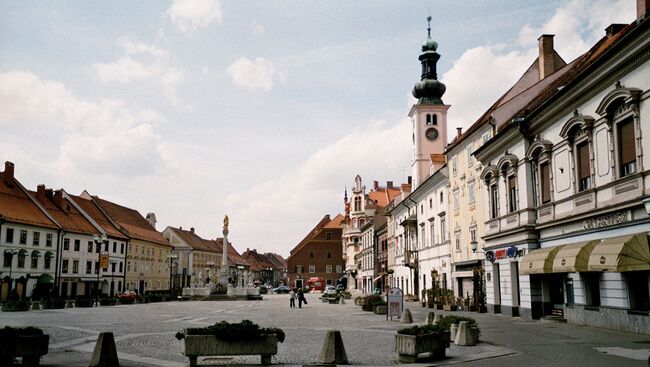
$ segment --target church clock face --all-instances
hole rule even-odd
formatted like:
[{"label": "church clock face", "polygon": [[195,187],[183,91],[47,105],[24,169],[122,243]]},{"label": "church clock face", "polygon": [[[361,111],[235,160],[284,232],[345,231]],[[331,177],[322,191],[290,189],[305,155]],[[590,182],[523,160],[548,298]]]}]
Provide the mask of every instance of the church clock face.
[{"label": "church clock face", "polygon": [[436,128],[430,128],[425,131],[425,135],[427,139],[431,141],[435,141],[438,138],[439,134]]}]

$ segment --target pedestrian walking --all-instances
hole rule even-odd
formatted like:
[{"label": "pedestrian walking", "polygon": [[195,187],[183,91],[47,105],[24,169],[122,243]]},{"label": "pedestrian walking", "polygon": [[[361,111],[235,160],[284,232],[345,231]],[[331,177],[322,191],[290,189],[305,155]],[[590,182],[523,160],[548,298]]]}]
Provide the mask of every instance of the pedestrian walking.
[{"label": "pedestrian walking", "polygon": [[303,302],[306,306],[308,304],[302,289],[298,289],[298,293],[297,298],[298,296],[298,302],[299,308],[303,308],[302,307]]},{"label": "pedestrian walking", "polygon": [[295,301],[296,295],[293,288],[292,288],[289,293],[290,297],[290,308],[294,308],[295,306]]}]

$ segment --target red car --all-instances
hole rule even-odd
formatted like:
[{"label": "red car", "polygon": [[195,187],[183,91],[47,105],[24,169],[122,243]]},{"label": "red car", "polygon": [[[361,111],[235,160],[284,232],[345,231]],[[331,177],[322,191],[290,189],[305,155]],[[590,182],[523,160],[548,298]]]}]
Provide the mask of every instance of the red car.
[{"label": "red car", "polygon": [[137,294],[133,291],[125,291],[127,292],[117,294],[117,297],[120,299],[125,299],[135,301]]}]

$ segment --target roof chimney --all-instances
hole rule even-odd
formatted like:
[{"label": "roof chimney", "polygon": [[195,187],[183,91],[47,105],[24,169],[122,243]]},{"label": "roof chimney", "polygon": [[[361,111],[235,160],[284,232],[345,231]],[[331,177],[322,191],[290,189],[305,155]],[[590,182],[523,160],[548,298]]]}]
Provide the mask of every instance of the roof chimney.
[{"label": "roof chimney", "polygon": [[387,181],[386,184],[387,188],[393,188],[393,181]]},{"label": "roof chimney", "polygon": [[54,202],[57,206],[59,208],[64,212],[67,213],[69,212],[69,206],[65,201],[62,194],[63,190],[59,188],[59,190],[54,191],[54,199],[53,197]]},{"label": "roof chimney", "polygon": [[457,130],[457,134],[456,136],[457,138],[461,136],[462,134],[462,127],[458,127],[456,128]]},{"label": "roof chimney", "polygon": [[51,199],[53,199],[54,195],[53,189],[49,188],[51,189],[46,189],[45,192],[45,197]]},{"label": "roof chimney", "polygon": [[7,185],[11,187],[13,185],[14,171],[14,165],[12,162],[6,161],[5,164],[5,169],[2,175],[3,180]]},{"label": "roof chimney", "polygon": [[154,213],[147,213],[146,218],[146,219],[151,225],[155,230],[156,228],[156,224],[157,222],[156,217]]},{"label": "roof chimney", "polygon": [[36,198],[41,204],[44,204],[46,198],[45,191],[45,185],[43,184],[37,185]]},{"label": "roof chimney", "polygon": [[628,25],[624,24],[620,24],[614,23],[610,25],[605,29],[606,33],[606,36],[609,38],[616,34]]},{"label": "roof chimney", "polygon": [[373,181],[373,190],[377,190],[379,186],[378,181],[374,180],[376,181]]},{"label": "roof chimney", "polygon": [[637,0],[637,20],[639,20],[643,19],[647,15],[650,10],[650,0]]},{"label": "roof chimney", "polygon": [[190,229],[190,233],[194,234],[195,230],[194,227],[191,227]]},{"label": "roof chimney", "polygon": [[540,36],[538,40],[539,46],[538,67],[539,65],[539,80],[542,80],[551,74],[555,71],[555,55],[553,40],[554,35],[545,34]]}]

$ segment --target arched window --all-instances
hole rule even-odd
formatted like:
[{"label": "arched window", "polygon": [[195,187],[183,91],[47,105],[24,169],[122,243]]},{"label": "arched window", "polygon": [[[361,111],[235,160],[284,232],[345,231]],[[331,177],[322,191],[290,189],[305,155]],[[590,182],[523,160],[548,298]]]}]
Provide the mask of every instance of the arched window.
[{"label": "arched window", "polygon": [[499,206],[498,183],[498,171],[496,167],[492,165],[488,165],[482,172],[480,177],[485,183],[486,188],[488,189],[489,199],[489,211],[490,219],[498,218],[499,214]]},{"label": "arched window", "polygon": [[354,200],[354,211],[360,211],[361,209],[361,198],[360,196],[356,196]]},{"label": "arched window", "polygon": [[363,219],[359,219],[359,227],[361,227],[365,224],[365,220]]},{"label": "arched window", "polygon": [[534,194],[535,206],[546,204],[552,200],[552,184],[551,161],[550,156],[552,145],[551,141],[541,139],[538,135],[529,148],[526,155],[531,163]]},{"label": "arched window", "polygon": [[437,125],[437,115],[435,114],[427,114],[426,117],[426,125]]},{"label": "arched window", "polygon": [[574,185],[576,193],[593,188],[592,176],[593,170],[591,157],[593,148],[592,145],[592,130],[594,119],[592,116],[579,115],[577,109],[573,117],[568,120],[560,131],[560,135],[568,141],[570,149],[573,155],[575,172],[575,181]]}]

